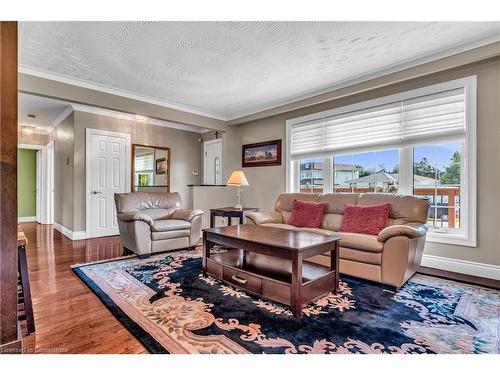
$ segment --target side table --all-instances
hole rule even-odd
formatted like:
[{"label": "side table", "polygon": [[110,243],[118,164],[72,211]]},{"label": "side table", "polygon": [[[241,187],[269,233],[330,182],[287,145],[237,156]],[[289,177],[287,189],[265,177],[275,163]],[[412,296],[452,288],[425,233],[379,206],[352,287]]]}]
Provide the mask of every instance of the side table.
[{"label": "side table", "polygon": [[210,227],[214,229],[215,221],[215,217],[228,217],[228,226],[231,226],[231,218],[239,218],[239,224],[243,224],[243,221],[245,212],[255,212],[260,210],[257,208],[252,208],[244,207],[241,209],[237,209],[233,207],[223,207],[217,208],[210,209]]}]

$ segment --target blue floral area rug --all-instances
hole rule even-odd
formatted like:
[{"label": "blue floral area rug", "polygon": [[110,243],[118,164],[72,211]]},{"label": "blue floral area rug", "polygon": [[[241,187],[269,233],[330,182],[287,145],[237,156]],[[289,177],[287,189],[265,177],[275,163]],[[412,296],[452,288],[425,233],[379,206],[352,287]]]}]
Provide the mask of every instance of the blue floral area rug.
[{"label": "blue floral area rug", "polygon": [[151,353],[335,353],[339,354],[356,353],[500,353],[500,291],[417,274],[395,294],[385,290],[380,285],[346,276],[342,277],[339,294],[331,293],[303,309],[303,317],[299,319],[293,317],[288,307],[247,294],[201,273],[201,254],[194,250],[155,255],[148,259],[129,258],[91,264],[74,266],[73,270]]}]

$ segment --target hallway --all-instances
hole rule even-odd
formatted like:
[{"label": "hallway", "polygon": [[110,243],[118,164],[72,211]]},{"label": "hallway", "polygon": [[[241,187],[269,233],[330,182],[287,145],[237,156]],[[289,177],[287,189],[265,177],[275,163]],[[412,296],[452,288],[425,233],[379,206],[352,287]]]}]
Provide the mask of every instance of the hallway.
[{"label": "hallway", "polygon": [[22,223],[21,226],[28,239],[27,251],[36,329],[36,333],[23,339],[23,351],[30,353],[146,353],[145,349],[121,324],[100,301],[80,280],[69,267],[74,264],[90,262],[118,257],[122,255],[122,248],[118,236],[86,240],[72,241],[53,229],[53,225],[42,225],[34,223]]}]

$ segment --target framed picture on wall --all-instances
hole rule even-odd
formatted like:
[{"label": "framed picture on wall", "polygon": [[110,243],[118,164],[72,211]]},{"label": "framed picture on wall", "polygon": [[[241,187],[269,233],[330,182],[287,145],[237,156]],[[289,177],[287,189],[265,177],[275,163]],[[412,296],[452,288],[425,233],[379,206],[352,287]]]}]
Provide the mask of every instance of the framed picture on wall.
[{"label": "framed picture on wall", "polygon": [[280,140],[276,140],[243,145],[242,148],[242,167],[276,166],[281,165],[281,146],[282,142],[280,138]]},{"label": "framed picture on wall", "polygon": [[165,174],[166,172],[167,166],[166,159],[164,158],[160,158],[156,160],[156,174],[158,175]]}]

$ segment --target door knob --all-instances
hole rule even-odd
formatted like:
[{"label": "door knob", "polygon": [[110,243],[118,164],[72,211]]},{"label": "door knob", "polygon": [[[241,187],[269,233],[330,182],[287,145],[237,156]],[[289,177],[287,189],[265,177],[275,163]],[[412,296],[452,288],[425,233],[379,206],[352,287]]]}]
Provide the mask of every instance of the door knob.
[{"label": "door knob", "polygon": [[91,194],[102,194],[102,191],[92,191]]}]

